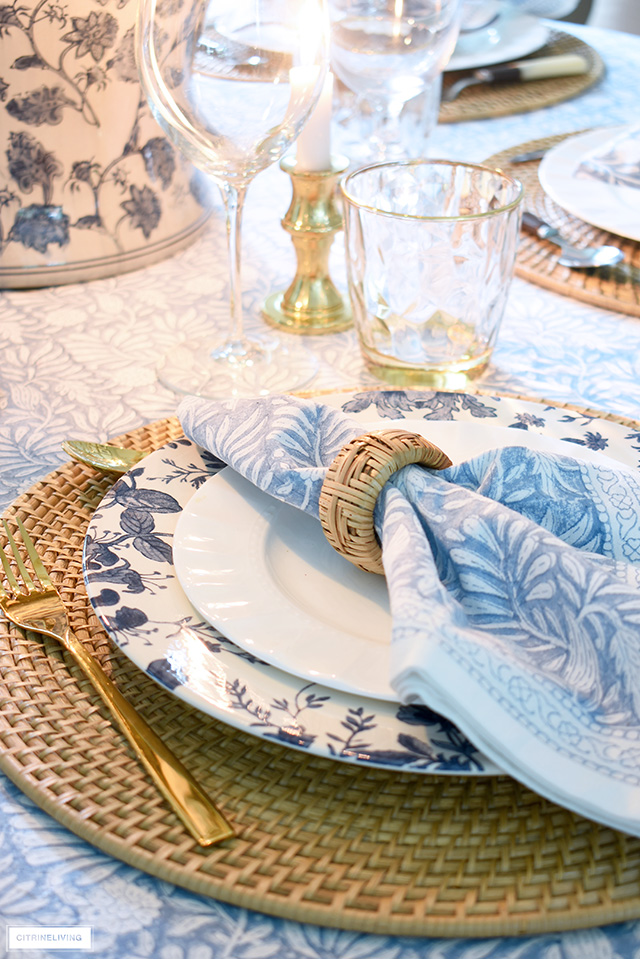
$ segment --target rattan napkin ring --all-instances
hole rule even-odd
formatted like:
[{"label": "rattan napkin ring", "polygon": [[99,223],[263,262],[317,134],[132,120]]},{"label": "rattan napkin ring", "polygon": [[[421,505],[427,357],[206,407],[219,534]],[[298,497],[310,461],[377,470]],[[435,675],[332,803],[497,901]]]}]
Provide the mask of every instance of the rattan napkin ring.
[{"label": "rattan napkin ring", "polygon": [[365,571],[383,574],[382,550],[374,528],[373,512],[378,495],[389,478],[399,469],[413,463],[440,470],[453,464],[443,451],[419,434],[397,429],[383,429],[360,435],[344,445],[329,467],[319,496],[319,515],[323,531],[330,544],[349,561]]}]

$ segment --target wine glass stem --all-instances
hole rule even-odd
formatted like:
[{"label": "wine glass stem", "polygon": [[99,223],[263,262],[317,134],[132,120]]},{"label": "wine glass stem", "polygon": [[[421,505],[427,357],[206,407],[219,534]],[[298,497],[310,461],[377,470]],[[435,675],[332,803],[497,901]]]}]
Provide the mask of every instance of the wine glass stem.
[{"label": "wine glass stem", "polygon": [[395,152],[401,155],[401,138],[400,117],[404,105],[403,101],[392,100],[388,103],[374,102],[373,106],[374,128],[372,134],[372,140],[378,155],[378,159],[391,159]]},{"label": "wine glass stem", "polygon": [[389,103],[386,107],[382,107],[379,112],[379,118],[381,137],[384,141],[391,142],[397,138],[399,129],[400,114],[402,113],[403,102],[394,102]]},{"label": "wine glass stem", "polygon": [[241,268],[241,239],[243,210],[248,184],[243,182],[239,186],[225,182],[222,191],[225,206],[228,247],[228,256],[230,283],[230,314],[231,318],[230,339],[236,342],[242,341],[244,337],[242,301]]}]

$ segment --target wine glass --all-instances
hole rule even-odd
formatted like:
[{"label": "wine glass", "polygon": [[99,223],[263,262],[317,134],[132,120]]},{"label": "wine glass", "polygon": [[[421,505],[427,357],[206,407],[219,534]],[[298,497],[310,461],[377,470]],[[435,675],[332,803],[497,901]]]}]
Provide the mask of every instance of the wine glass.
[{"label": "wine glass", "polygon": [[361,138],[369,144],[368,159],[381,160],[401,159],[406,156],[400,124],[400,119],[404,106],[424,94],[428,99],[434,90],[438,94],[435,115],[439,104],[440,76],[455,48],[460,26],[460,0],[329,0],[331,23],[331,63],[334,74],[356,97],[355,112],[362,122]]},{"label": "wine glass", "polygon": [[243,326],[241,291],[241,230],[243,206],[248,185],[257,174],[282,157],[301,130],[320,97],[328,60],[328,22],[322,0],[140,0],[136,32],[136,53],[142,87],[156,120],[179,150],[199,168],[212,176],[221,189],[226,214],[230,284],[230,330],[211,340],[176,344],[157,370],[160,382],[177,392],[213,397],[254,396],[294,389],[308,382],[317,371],[316,359],[297,343],[286,344],[275,335],[249,336]]}]

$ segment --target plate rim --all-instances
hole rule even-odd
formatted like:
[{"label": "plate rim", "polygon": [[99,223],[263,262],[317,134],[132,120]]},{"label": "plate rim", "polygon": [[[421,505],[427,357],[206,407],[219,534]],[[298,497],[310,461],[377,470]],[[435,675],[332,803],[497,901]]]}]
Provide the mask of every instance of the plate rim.
[{"label": "plate rim", "polygon": [[[628,232],[621,232],[618,226],[607,223],[599,218],[593,219],[589,213],[584,210],[580,203],[575,203],[572,197],[568,197],[562,189],[558,190],[558,183],[550,179],[549,170],[559,160],[563,160],[568,167],[571,162],[571,172],[576,166],[575,158],[570,161],[570,156],[581,144],[593,142],[593,146],[597,146],[597,140],[603,133],[614,137],[635,124],[616,124],[610,126],[597,128],[567,136],[547,152],[540,162],[538,169],[538,176],[541,187],[550,199],[571,215],[596,228],[631,241],[640,242],[640,227],[634,236]],[[596,179],[588,181],[595,190],[599,187],[613,189],[614,185],[601,183]],[[592,191],[582,191],[582,195],[592,195]],[[616,189],[631,190],[634,188],[617,187]],[[570,155],[565,159],[564,154]]]}]

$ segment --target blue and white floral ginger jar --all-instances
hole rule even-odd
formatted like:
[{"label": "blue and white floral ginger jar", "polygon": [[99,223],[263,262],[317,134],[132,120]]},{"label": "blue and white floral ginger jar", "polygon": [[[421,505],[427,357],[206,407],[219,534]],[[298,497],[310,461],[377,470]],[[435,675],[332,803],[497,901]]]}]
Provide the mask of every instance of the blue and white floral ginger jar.
[{"label": "blue and white floral ginger jar", "polygon": [[[0,288],[24,288],[94,279],[142,267],[171,254],[193,240],[203,228],[211,210],[211,194],[207,181],[175,151],[152,117],[140,87],[134,55],[135,0],[0,0]],[[179,7],[184,0],[158,0]]]}]

